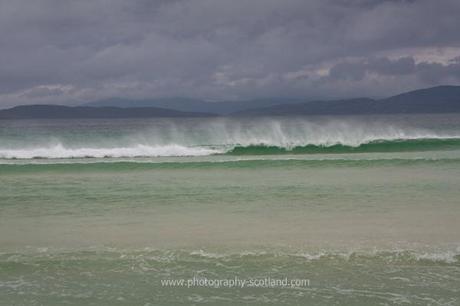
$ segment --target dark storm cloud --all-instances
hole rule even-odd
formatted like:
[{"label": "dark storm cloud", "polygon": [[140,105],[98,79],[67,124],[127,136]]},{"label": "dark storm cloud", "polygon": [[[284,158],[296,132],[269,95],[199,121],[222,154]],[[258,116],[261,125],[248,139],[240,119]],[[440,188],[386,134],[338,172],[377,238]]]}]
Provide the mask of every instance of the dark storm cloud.
[{"label": "dark storm cloud", "polygon": [[73,1],[51,0],[0,0],[0,105],[5,106],[22,103],[72,103],[114,96],[131,97],[186,96],[218,100],[227,99],[241,99],[271,96],[296,96],[322,98],[345,96],[379,96],[442,83],[459,84],[460,29],[460,0],[431,1],[299,0],[220,0],[178,0],[160,1],[138,0],[87,0]]}]

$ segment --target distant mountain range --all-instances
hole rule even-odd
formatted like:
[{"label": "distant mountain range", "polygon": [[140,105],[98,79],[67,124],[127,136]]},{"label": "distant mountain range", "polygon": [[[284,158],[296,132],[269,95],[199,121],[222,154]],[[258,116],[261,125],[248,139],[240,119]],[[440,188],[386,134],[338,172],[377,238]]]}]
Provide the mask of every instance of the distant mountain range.
[{"label": "distant mountain range", "polygon": [[162,108],[148,107],[127,108],[111,107],[73,107],[58,105],[23,105],[4,110],[0,110],[0,119],[59,119],[82,118],[139,118],[162,117],[205,117],[214,116],[214,114],[193,112],[184,112]]},{"label": "distant mountain range", "polygon": [[59,105],[23,105],[0,111],[0,119],[40,119],[63,118],[137,118],[160,117],[206,117],[219,115],[242,116],[272,116],[295,115],[351,115],[374,114],[447,113],[460,112],[460,86],[438,86],[430,88],[417,90],[383,99],[360,98],[328,101],[312,101],[308,102],[301,99],[267,99],[227,102],[213,102],[184,98],[172,98],[141,100],[117,99],[119,98],[109,99],[88,103],[83,106],[72,107]]},{"label": "distant mountain range", "polygon": [[382,114],[435,113],[443,113],[460,112],[460,86],[440,86],[436,87],[412,91],[383,99],[376,100],[367,98],[359,98],[342,100],[322,101],[314,101],[302,103],[286,104],[280,104],[272,106],[259,108],[254,108],[237,112],[232,115],[249,116],[256,116],[303,115],[339,115]]},{"label": "distant mountain range", "polygon": [[112,98],[86,103],[81,106],[101,107],[110,106],[126,108],[139,107],[156,107],[165,108],[188,112],[208,112],[222,115],[229,114],[251,108],[261,108],[276,105],[282,103],[298,103],[305,102],[305,99],[285,98],[279,98],[261,99],[238,101],[232,101],[210,102],[202,100],[176,97],[177,98],[167,98],[145,99],[138,100],[132,99]]}]

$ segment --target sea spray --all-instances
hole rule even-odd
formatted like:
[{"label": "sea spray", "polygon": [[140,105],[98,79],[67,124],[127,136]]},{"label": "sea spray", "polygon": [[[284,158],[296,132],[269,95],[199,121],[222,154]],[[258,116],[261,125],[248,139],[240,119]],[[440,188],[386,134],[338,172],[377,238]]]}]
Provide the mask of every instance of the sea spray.
[{"label": "sea spray", "polygon": [[12,123],[0,122],[0,158],[7,159],[58,158],[83,158],[90,157],[102,158],[178,156],[199,156],[219,154],[245,155],[331,153],[421,151],[431,150],[460,149],[460,128],[438,130],[418,124],[408,124],[398,120],[380,119],[371,121],[358,118],[276,118],[242,119],[220,118],[218,119],[190,119],[130,120],[126,121],[88,120],[84,125],[77,122],[73,125],[62,121],[50,122],[27,122],[19,126]]}]

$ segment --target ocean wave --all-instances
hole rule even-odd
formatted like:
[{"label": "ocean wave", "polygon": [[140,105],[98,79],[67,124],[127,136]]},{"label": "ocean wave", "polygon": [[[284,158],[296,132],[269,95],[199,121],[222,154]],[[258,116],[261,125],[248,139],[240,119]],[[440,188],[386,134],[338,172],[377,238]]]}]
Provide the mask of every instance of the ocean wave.
[{"label": "ocean wave", "polygon": [[160,120],[146,123],[142,121],[131,121],[121,124],[110,121],[90,121],[83,124],[46,123],[5,127],[0,134],[0,159],[65,158],[118,158],[184,156],[203,156],[221,154],[235,155],[298,154],[325,153],[384,152],[460,149],[460,134],[457,125],[444,129],[423,128],[419,122],[410,126],[401,121],[391,122],[386,119],[372,120],[368,118],[331,119],[295,118],[281,119],[268,118],[248,120],[227,119],[185,120]]},{"label": "ocean wave", "polygon": [[159,145],[151,145],[139,144],[122,147],[67,147],[61,144],[37,147],[14,149],[0,148],[0,159],[38,159],[91,158],[125,158],[148,157],[167,157],[204,156],[224,154],[231,155],[274,155],[283,154],[354,153],[393,152],[427,151],[438,150],[460,150],[460,137],[453,136],[433,137],[421,137],[386,139],[377,139],[357,144],[345,142],[307,142],[301,145],[283,144],[277,145],[266,142],[256,142],[245,145],[241,144],[212,145],[198,146],[189,146],[177,144]]},{"label": "ocean wave", "polygon": [[151,248],[135,249],[120,249],[112,248],[100,249],[70,250],[49,249],[45,252],[29,250],[24,253],[0,253],[0,262],[24,262],[37,259],[41,260],[48,259],[53,261],[59,259],[77,260],[82,259],[97,259],[102,257],[108,260],[147,260],[170,263],[176,261],[186,262],[199,260],[208,261],[237,261],[244,260],[273,261],[288,261],[325,262],[368,262],[368,261],[400,264],[437,264],[460,265],[460,247],[451,249],[441,250],[386,249],[336,251],[330,250],[308,251],[262,250],[214,251],[199,249],[195,250],[169,249],[164,250]]},{"label": "ocean wave", "polygon": [[327,153],[363,153],[386,152],[428,151],[437,150],[460,149],[460,137],[431,137],[427,138],[423,137],[415,137],[411,138],[378,139],[356,144],[349,144],[340,142],[324,144],[307,144],[296,146],[275,146],[263,144],[244,146],[236,146],[227,152],[227,154],[240,155],[253,155],[276,154],[304,154]]},{"label": "ocean wave", "polygon": [[456,264],[460,264],[460,250],[458,247],[457,250],[433,251],[397,250],[354,251],[340,252],[329,251],[307,252],[286,252],[278,251],[274,252],[260,251],[244,251],[233,253],[225,253],[207,252],[202,250],[189,252],[190,256],[196,256],[208,259],[232,259],[252,257],[267,258],[300,258],[309,262],[318,261],[363,261],[368,260],[389,262],[398,263],[396,262],[415,263],[433,263]]},{"label": "ocean wave", "polygon": [[0,158],[7,159],[21,159],[44,158],[53,158],[57,159],[62,158],[111,158],[134,157],[149,157],[172,156],[203,156],[221,153],[221,151],[215,149],[200,147],[188,147],[176,144],[160,146],[152,146],[140,144],[134,146],[106,148],[89,147],[73,148],[65,147],[61,144],[51,146],[19,149],[0,149]]}]

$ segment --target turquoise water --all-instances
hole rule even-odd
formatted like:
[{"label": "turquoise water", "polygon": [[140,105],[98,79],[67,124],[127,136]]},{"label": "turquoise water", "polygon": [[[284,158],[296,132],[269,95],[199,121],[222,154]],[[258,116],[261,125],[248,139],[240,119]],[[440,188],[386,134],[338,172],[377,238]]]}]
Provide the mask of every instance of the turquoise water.
[{"label": "turquoise water", "polygon": [[[456,305],[460,303],[460,152],[460,117],[455,115],[315,118],[269,118],[254,120],[220,119],[160,120],[0,121],[0,304],[5,305],[266,305]],[[194,280],[214,280],[238,279],[249,280],[270,279],[309,280],[308,285],[264,287],[188,286],[166,286],[164,280]]]}]

